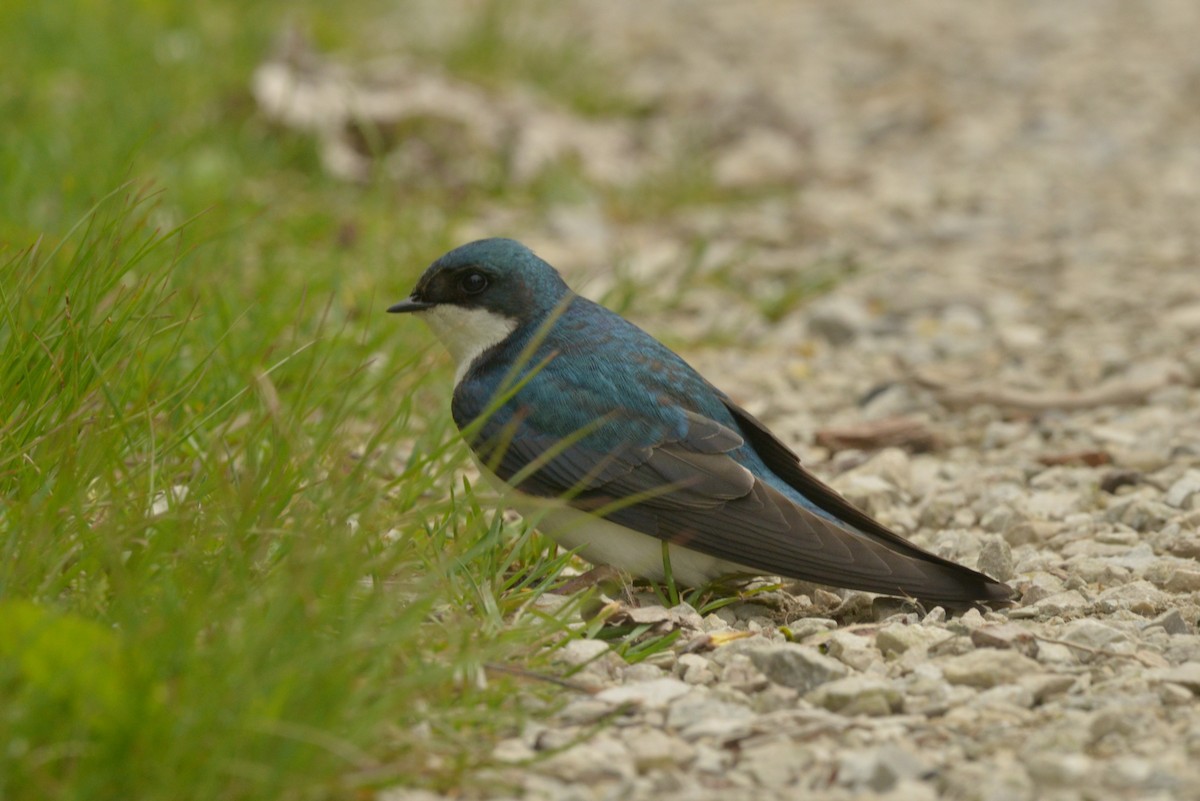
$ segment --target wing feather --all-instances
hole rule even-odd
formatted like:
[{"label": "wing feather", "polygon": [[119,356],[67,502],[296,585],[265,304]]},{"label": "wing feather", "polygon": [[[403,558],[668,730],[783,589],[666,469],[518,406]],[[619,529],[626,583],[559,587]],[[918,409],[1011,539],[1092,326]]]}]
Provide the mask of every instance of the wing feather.
[{"label": "wing feather", "polygon": [[[503,451],[490,460],[499,476],[509,482],[521,476],[517,489],[533,495],[565,498],[575,507],[596,513],[634,530],[761,572],[853,588],[954,602],[1005,598],[1007,588],[976,572],[921,550],[861,512],[804,468],[794,454],[742,408],[727,402],[741,433],[710,418],[689,411],[681,434],[650,444],[625,444],[603,452],[589,446],[586,437],[575,443],[541,433],[524,420],[515,417],[506,424],[517,428],[504,437],[494,425],[489,453],[489,426],[484,426],[477,451],[486,464],[497,448]],[[772,471],[842,523],[797,503],[739,462],[732,453],[748,441]]]}]

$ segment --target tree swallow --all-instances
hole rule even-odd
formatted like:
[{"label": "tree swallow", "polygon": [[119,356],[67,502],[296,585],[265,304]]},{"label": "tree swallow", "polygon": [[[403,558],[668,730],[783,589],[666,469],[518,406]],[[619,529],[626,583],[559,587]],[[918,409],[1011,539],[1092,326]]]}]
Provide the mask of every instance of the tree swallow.
[{"label": "tree swallow", "polygon": [[861,511],[803,467],[793,450],[659,341],[615,313],[572,292],[555,269],[517,241],[488,238],[462,246],[437,259],[421,276],[409,298],[388,308],[390,313],[415,313],[427,322],[457,363],[451,413],[486,477],[508,486],[512,505],[545,533],[592,562],[606,564],[650,579],[663,580],[667,563],[679,583],[695,586],[729,575],[770,575],[949,604],[1008,600],[1013,593],[1007,585],[917,547]]}]

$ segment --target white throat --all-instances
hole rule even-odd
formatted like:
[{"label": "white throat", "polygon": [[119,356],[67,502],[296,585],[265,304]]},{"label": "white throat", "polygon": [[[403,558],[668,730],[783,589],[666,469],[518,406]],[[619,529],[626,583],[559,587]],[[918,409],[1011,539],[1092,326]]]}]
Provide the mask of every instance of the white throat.
[{"label": "white throat", "polygon": [[480,308],[470,309],[450,304],[439,304],[419,314],[450,353],[456,364],[455,387],[460,382],[472,364],[483,352],[507,338],[517,328],[517,320]]}]

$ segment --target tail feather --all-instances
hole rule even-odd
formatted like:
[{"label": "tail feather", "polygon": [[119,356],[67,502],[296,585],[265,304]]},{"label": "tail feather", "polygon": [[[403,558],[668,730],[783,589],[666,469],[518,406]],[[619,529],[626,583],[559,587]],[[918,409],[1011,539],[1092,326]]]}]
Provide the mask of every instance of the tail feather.
[{"label": "tail feather", "polygon": [[[859,536],[846,539],[846,528],[838,527],[842,540],[855,551],[854,560],[860,568],[875,564],[876,570],[854,570],[851,564],[841,571],[829,569],[828,565],[809,576],[795,577],[867,591],[916,597],[927,601],[1003,603],[1012,599],[1014,592],[1010,587],[981,573],[926,551],[897,534],[854,506],[836,491],[802,466],[797,455],[748,412],[727,399],[723,402],[734,417],[742,434],[770,470],[791,488]],[[890,567],[890,571],[877,569],[881,565]]]}]

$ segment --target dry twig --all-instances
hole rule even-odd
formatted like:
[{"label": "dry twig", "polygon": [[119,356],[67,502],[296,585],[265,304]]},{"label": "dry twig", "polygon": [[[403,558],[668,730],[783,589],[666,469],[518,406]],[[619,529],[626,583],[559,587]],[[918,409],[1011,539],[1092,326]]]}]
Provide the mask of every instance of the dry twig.
[{"label": "dry twig", "polygon": [[982,383],[956,384],[949,379],[939,378],[903,365],[906,381],[933,393],[940,403],[953,407],[966,407],[978,405],[992,405],[1013,410],[1034,413],[1056,410],[1077,410],[1109,405],[1141,404],[1150,395],[1166,387],[1183,382],[1183,374],[1177,369],[1169,369],[1153,375],[1115,379],[1087,390],[1069,391],[1031,391]]},{"label": "dry twig", "polygon": [[925,422],[918,419],[905,417],[894,417],[881,420],[865,422],[850,426],[820,429],[814,437],[817,444],[833,452],[850,449],[873,450],[889,447],[901,447],[913,452],[928,452],[940,447],[941,441]]}]

